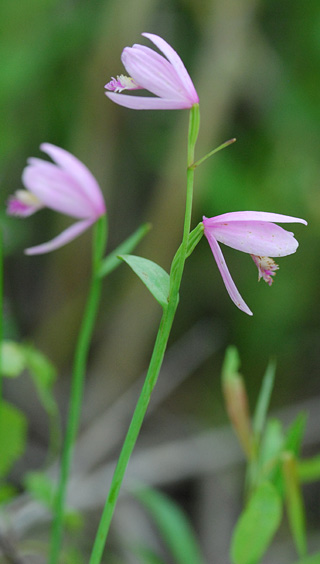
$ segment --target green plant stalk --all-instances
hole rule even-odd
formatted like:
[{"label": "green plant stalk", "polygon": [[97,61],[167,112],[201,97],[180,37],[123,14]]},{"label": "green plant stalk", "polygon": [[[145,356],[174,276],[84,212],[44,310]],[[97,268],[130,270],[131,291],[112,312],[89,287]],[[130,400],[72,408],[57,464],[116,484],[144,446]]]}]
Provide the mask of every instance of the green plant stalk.
[{"label": "green plant stalk", "polygon": [[49,564],[56,564],[58,561],[62,543],[63,529],[63,524],[65,509],[67,487],[75,441],[77,436],[81,412],[85,376],[87,359],[101,292],[102,278],[98,276],[98,273],[106,244],[107,234],[107,220],[105,214],[97,222],[94,227],[92,268],[91,283],[76,348],[73,367],[70,402],[68,418],[61,461],[60,476],[54,504],[54,512],[51,535],[51,539],[49,559]]},{"label": "green plant stalk", "polygon": [[3,332],[3,244],[2,231],[0,227],[0,411],[2,406],[3,393],[2,372],[2,354]]},{"label": "green plant stalk", "polygon": [[188,156],[186,205],[182,243],[172,262],[170,277],[170,287],[168,299],[168,304],[164,309],[154,347],[149,367],[144,384],[135,409],[114,473],[95,539],[89,564],[100,564],[111,522],[127,466],[139,434],[150,400],[151,395],[158,378],[179,300],[179,291],[185,262],[187,257],[188,241],[191,224],[194,178],[194,170],[193,166],[195,145],[199,129],[199,107],[197,103],[191,108],[190,115],[188,141]]}]

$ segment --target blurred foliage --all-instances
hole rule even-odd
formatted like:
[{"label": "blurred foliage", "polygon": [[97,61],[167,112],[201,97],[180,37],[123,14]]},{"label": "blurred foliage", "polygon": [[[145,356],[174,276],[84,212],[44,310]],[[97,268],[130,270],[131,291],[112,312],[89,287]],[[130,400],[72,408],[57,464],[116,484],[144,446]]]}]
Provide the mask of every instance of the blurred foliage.
[{"label": "blurred foliage", "polygon": [[[320,251],[320,130],[319,126],[320,108],[320,8],[318,0],[302,3],[297,0],[161,0],[2,0],[0,5],[1,57],[0,119],[1,220],[4,232],[6,258],[5,285],[5,337],[12,339],[29,339],[54,362],[62,376],[68,377],[89,274],[90,262],[90,232],[54,254],[41,257],[25,257],[22,249],[53,237],[69,220],[45,209],[26,221],[5,217],[6,198],[21,186],[21,173],[29,156],[41,156],[38,147],[44,140],[62,146],[84,161],[98,179],[106,199],[109,214],[110,252],[144,221],[154,225],[136,253],[168,268],[181,239],[185,183],[186,140],[188,112],[136,112],[113,105],[104,95],[103,87],[109,78],[124,71],[119,57],[124,46],[143,41],[140,32],[147,31],[162,35],[180,53],[200,95],[201,123],[196,159],[226,140],[236,136],[237,142],[201,165],[196,172],[194,227],[202,218],[240,209],[271,211],[306,218],[309,227],[294,225],[300,247],[294,255],[279,260],[280,269],[272,288],[257,280],[257,272],[250,257],[227,248],[222,249],[237,286],[254,314],[251,319],[237,309],[229,299],[206,241],[201,242],[187,262],[179,309],[173,331],[172,342],[200,319],[208,318],[221,334],[224,344],[235,343],[240,351],[250,399],[256,397],[262,371],[271,356],[277,358],[277,377],[271,406],[280,406],[319,395],[319,287],[317,271]],[[97,414],[117,391],[139,376],[147,365],[161,310],[124,264],[107,282],[90,364],[93,405],[88,402],[87,410]],[[170,410],[196,416],[200,422],[225,421],[218,378],[223,357],[223,350],[167,402]],[[31,428],[42,437],[46,432],[34,407],[34,392],[23,388],[17,404],[27,405]],[[18,397],[17,385],[8,379],[3,393]],[[61,383],[59,400],[65,406],[65,387]]]},{"label": "blurred foliage", "polygon": [[[310,377],[303,384],[304,392],[314,393],[317,356],[315,346],[318,328],[317,278],[314,274],[320,242],[319,222],[320,200],[318,192],[320,135],[319,128],[318,78],[320,13],[318,3],[312,0],[303,10],[299,2],[244,2],[233,13],[234,2],[201,1],[195,10],[191,1],[160,2],[137,0],[129,4],[107,0],[83,1],[35,0],[3,1],[0,9],[3,32],[0,46],[1,68],[1,127],[2,209],[7,196],[21,186],[20,176],[27,156],[39,154],[38,147],[42,141],[50,141],[73,151],[88,164],[102,185],[110,212],[111,244],[117,243],[143,220],[153,220],[155,234],[146,250],[151,258],[158,259],[167,267],[179,237],[183,205],[184,153],[187,112],[132,112],[114,106],[104,97],[103,85],[109,76],[121,72],[120,53],[125,45],[139,40],[140,32],[146,29],[163,35],[177,48],[194,78],[203,106],[198,158],[219,142],[234,135],[239,141],[203,165],[197,179],[194,219],[239,209],[267,210],[306,217],[309,228],[295,227],[301,248],[294,256],[282,259],[276,282],[271,289],[255,282],[256,272],[248,257],[226,250],[231,271],[255,316],[251,321],[234,309],[228,298],[209,250],[204,243],[198,248],[186,273],[183,326],[202,314],[220,318],[227,327],[230,338],[237,343],[248,363],[247,370],[254,377],[255,367],[272,353],[278,356],[280,374],[292,382],[291,395],[300,394],[301,373],[305,369]],[[3,218],[7,252],[15,253],[9,263],[10,307],[14,320],[7,319],[8,328],[32,333],[52,311],[52,285],[48,279],[56,266],[63,270],[62,280],[53,275],[57,304],[64,292],[71,292],[76,276],[87,268],[79,264],[82,242],[76,242],[58,256],[27,260],[22,257],[22,247],[50,236],[65,219],[44,211],[28,221]],[[162,250],[151,247],[163,226],[166,217],[166,235]],[[278,391],[279,402],[286,401],[288,386],[283,383]],[[227,101],[222,107],[220,97],[224,88]],[[17,287],[23,275],[25,288]],[[176,198],[167,196],[174,190],[178,192]],[[39,293],[43,309],[36,304]],[[206,67],[210,52],[212,67]],[[24,306],[27,295],[33,301]],[[66,273],[65,264],[74,265]],[[177,148],[176,159],[170,155]],[[32,275],[36,266],[37,280]]]}]

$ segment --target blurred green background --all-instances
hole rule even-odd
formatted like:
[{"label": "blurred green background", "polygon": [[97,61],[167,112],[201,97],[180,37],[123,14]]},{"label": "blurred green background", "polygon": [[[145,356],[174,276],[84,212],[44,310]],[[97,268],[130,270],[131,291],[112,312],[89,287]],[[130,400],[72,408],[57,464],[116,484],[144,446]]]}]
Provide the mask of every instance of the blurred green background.
[{"label": "blurred green background", "polygon": [[[178,342],[193,328],[200,324],[213,349],[184,383],[165,400],[165,415],[194,429],[218,426],[227,422],[220,389],[220,371],[225,349],[229,342],[238,346],[252,406],[269,358],[276,357],[278,369],[272,408],[283,408],[320,397],[319,373],[320,359],[319,339],[320,169],[320,6],[318,0],[302,3],[297,0],[128,0],[2,0],[0,8],[1,41],[0,45],[1,75],[0,103],[1,215],[5,241],[5,331],[8,338],[32,340],[57,366],[61,376],[56,390],[63,413],[66,408],[70,367],[90,269],[90,232],[50,256],[24,257],[23,248],[49,240],[70,221],[46,209],[26,220],[5,217],[5,204],[8,196],[21,186],[21,173],[29,156],[40,156],[39,144],[46,141],[63,147],[82,159],[99,181],[109,210],[109,252],[145,220],[154,226],[136,252],[168,268],[181,238],[185,188],[186,141],[189,111],[133,111],[112,104],[104,95],[104,85],[111,77],[123,72],[120,57],[123,47],[140,42],[147,44],[140,34],[145,31],[161,35],[178,51],[190,73],[200,98],[201,125],[196,158],[233,136],[238,142],[203,164],[196,172],[193,226],[203,217],[239,210],[271,211],[306,218],[309,226],[292,225],[300,245],[296,254],[279,260],[279,270],[272,288],[257,280],[257,270],[249,256],[224,248],[226,260],[239,290],[255,315],[251,318],[238,310],[230,300],[205,239],[187,262],[179,308],[170,344]],[[105,410],[147,367],[160,315],[159,307],[124,264],[106,282],[88,370],[84,426]],[[6,392],[29,414],[32,449],[13,477],[17,482],[23,470],[41,466],[47,438],[46,418],[37,409],[27,383],[13,383]],[[308,423],[315,429],[320,417]]]}]

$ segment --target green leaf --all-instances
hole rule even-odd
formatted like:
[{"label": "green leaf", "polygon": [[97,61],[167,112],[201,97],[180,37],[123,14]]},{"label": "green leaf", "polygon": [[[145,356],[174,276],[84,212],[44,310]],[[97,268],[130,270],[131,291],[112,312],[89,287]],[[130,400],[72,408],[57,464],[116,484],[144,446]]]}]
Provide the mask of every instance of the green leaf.
[{"label": "green leaf", "polygon": [[227,379],[231,376],[238,373],[241,363],[239,355],[237,348],[233,346],[229,346],[226,350],[225,356],[222,368],[222,379]]},{"label": "green leaf", "polygon": [[6,340],[2,342],[1,361],[1,372],[3,376],[10,377],[17,377],[22,373],[25,368],[25,358],[23,349],[21,345],[13,341]]},{"label": "green leaf", "polygon": [[51,415],[57,413],[57,405],[53,393],[53,388],[56,378],[56,371],[52,363],[39,351],[31,345],[18,343],[11,341],[4,341],[2,345],[2,372],[4,376],[11,377],[17,377],[26,369],[28,369],[36,388],[39,399],[45,410]]},{"label": "green leaf", "polygon": [[276,365],[275,362],[269,362],[263,380],[258,399],[253,419],[253,427],[255,436],[259,445],[260,440],[266,421],[271,395],[273,389],[275,374]]},{"label": "green leaf", "polygon": [[[304,433],[306,421],[306,417],[304,413],[300,413],[291,425],[287,431],[282,448],[281,456],[283,452],[290,453],[294,456],[298,458],[300,452],[301,446],[302,441]],[[273,475],[273,482],[277,489],[279,493],[283,496],[285,491],[283,475],[282,468],[282,464],[279,463]]]},{"label": "green leaf", "polygon": [[298,415],[294,421],[290,426],[286,433],[285,450],[293,453],[297,457],[299,456],[306,426],[307,416],[304,412],[298,414]]},{"label": "green leaf", "polygon": [[301,487],[298,476],[296,458],[292,452],[287,451],[282,454],[282,465],[287,510],[291,531],[298,555],[303,558],[307,553],[307,543],[306,528],[305,509],[302,494]]},{"label": "green leaf", "polygon": [[185,515],[178,506],[174,503],[166,496],[158,491],[147,488],[143,488],[133,492],[137,498],[151,514],[160,531],[162,538],[167,545],[175,560],[179,564],[203,564],[204,562],[193,530]]},{"label": "green leaf", "polygon": [[276,472],[279,468],[279,459],[285,442],[282,424],[278,419],[270,419],[267,423],[259,453],[259,466],[261,470],[261,478],[270,480],[274,478]]},{"label": "green leaf", "polygon": [[24,453],[26,442],[27,421],[26,418],[22,412],[7,402],[2,401],[0,408],[0,477],[5,476],[10,470],[15,461]]},{"label": "green leaf", "polygon": [[310,556],[303,558],[297,562],[293,563],[296,564],[320,564],[320,552],[318,552]]},{"label": "green leaf", "polygon": [[141,226],[127,239],[122,243],[112,252],[105,258],[101,261],[101,265],[98,274],[99,277],[103,277],[108,275],[120,265],[119,259],[119,255],[130,254],[136,247],[143,238],[149,231],[151,227],[150,223],[146,223]]},{"label": "green leaf", "polygon": [[166,308],[168,304],[168,299],[170,282],[170,278],[165,270],[155,263],[147,259],[133,255],[121,255],[119,258],[125,261],[139,277],[162,307]]},{"label": "green leaf", "polygon": [[266,551],[280,523],[282,512],[281,500],[276,490],[272,484],[268,482],[263,482],[257,489],[251,497],[246,507],[240,517],[234,530],[231,547],[231,559],[233,564],[257,564]]}]

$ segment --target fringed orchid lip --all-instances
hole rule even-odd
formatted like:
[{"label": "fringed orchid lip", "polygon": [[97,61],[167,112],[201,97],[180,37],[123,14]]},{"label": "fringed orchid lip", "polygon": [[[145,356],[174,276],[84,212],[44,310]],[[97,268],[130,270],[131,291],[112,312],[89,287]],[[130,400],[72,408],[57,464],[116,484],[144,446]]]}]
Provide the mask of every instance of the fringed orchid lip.
[{"label": "fringed orchid lip", "polygon": [[208,241],[230,297],[237,307],[249,315],[253,314],[240,294],[231,276],[219,245],[221,243],[251,255],[258,269],[260,281],[261,277],[271,286],[275,272],[280,267],[269,257],[284,257],[297,251],[298,243],[292,234],[273,222],[286,223],[301,223],[308,225],[304,219],[274,213],[246,211],[242,212],[233,212],[210,218],[203,217],[204,233]]},{"label": "fringed orchid lip", "polygon": [[49,252],[58,248],[73,240],[94,223],[102,215],[106,212],[104,200],[99,186],[95,178],[86,166],[72,154],[57,146],[44,142],[39,148],[48,154],[55,163],[36,158],[30,158],[22,174],[22,181],[26,189],[17,191],[13,196],[9,198],[7,209],[8,214],[22,217],[26,217],[45,207],[80,220],[52,240],[46,243],[25,250],[25,254],[40,254]]},{"label": "fringed orchid lip", "polygon": [[[155,34],[143,33],[142,35],[152,41],[165,56],[161,55],[148,47],[136,44],[123,50],[121,58],[124,66],[130,76],[120,75],[108,82],[104,87],[109,91],[105,94],[117,104],[133,109],[185,109],[190,108],[195,104],[199,103],[199,99],[193,83],[181,59],[174,49],[163,39]],[[145,89],[152,93],[156,97],[145,97],[122,94],[122,90],[136,90]]]}]

